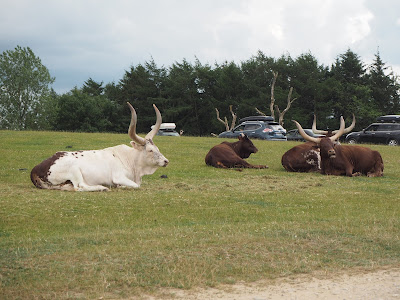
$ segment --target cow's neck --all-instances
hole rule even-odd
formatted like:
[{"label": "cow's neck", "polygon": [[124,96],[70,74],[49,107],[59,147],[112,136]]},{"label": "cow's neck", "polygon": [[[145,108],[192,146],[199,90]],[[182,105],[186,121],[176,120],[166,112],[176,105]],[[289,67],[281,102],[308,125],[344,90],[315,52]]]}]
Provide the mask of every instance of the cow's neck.
[{"label": "cow's neck", "polygon": [[235,142],[231,143],[231,146],[235,153],[240,156],[241,152],[241,142],[239,141],[237,142]]},{"label": "cow's neck", "polygon": [[150,175],[154,173],[158,168],[154,166],[150,166],[145,164],[146,160],[145,158],[146,152],[141,149],[137,149],[124,145],[119,145],[116,153],[121,162],[126,168],[130,173],[128,177],[135,182],[140,185],[141,183],[141,177],[145,175]]}]

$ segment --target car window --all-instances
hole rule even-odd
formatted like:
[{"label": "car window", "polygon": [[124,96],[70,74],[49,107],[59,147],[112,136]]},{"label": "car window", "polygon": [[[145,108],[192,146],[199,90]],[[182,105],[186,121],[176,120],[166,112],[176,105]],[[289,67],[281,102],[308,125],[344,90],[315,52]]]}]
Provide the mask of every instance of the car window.
[{"label": "car window", "polygon": [[245,126],[246,125],[242,124],[238,126],[232,131],[236,131],[234,132],[239,131],[244,131],[245,127]]},{"label": "car window", "polygon": [[377,131],[378,125],[370,125],[370,126],[366,128],[366,131]]},{"label": "car window", "polygon": [[256,130],[260,128],[262,126],[259,124],[246,124],[245,127],[244,131],[245,130]]},{"label": "car window", "polygon": [[388,124],[384,126],[388,127],[387,128],[386,131],[391,131],[400,130],[400,124]]},{"label": "car window", "polygon": [[393,126],[389,125],[383,124],[385,125],[379,125],[377,129],[377,131],[390,131],[392,127]]}]

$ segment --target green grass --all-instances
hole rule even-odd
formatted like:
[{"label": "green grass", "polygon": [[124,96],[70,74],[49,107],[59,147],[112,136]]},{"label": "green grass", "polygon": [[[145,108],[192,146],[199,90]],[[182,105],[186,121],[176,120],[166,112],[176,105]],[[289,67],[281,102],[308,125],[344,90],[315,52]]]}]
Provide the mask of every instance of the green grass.
[{"label": "green grass", "polygon": [[161,168],[153,175],[144,177],[140,190],[115,189],[106,193],[81,193],[41,190],[34,187],[29,178],[31,168],[57,151],[64,150],[97,149],[129,142],[127,134],[107,134],[0,131],[0,298],[9,299],[79,299],[139,297],[144,294],[162,295],[163,286],[185,289],[277,277],[317,271],[332,272],[357,268],[369,270],[386,266],[399,266],[400,262],[400,147],[368,145],[381,152],[385,165],[384,178],[356,177],[352,178],[285,172],[280,163],[281,155],[298,142],[253,141],[260,151],[247,160],[254,164],[268,164],[270,169],[237,171],[211,168],[205,165],[204,158],[209,149],[223,140],[214,138],[186,137],[156,137],[155,142],[171,163],[165,168]]}]

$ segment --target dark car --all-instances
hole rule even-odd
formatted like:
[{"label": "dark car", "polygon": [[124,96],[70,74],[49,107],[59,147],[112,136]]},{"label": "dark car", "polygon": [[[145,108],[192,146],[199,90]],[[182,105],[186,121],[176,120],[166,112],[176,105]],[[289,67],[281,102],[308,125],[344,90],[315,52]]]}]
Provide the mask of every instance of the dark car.
[{"label": "dark car", "polygon": [[345,141],[350,144],[359,143],[384,144],[390,145],[392,146],[396,146],[400,144],[400,123],[373,123],[366,128],[361,131],[351,133],[347,135]]},{"label": "dark car", "polygon": [[[286,136],[288,141],[305,141],[298,131],[298,129],[294,129],[289,131],[288,131]],[[317,138],[322,137],[325,135],[317,134],[313,133],[312,129],[304,129],[305,133],[310,136]]]},{"label": "dark car", "polygon": [[229,131],[222,132],[218,137],[223,138],[236,138],[242,133],[250,138],[268,140],[275,140],[286,141],[286,130],[278,123],[273,121],[273,118],[268,116],[251,116],[239,120],[240,125]]}]

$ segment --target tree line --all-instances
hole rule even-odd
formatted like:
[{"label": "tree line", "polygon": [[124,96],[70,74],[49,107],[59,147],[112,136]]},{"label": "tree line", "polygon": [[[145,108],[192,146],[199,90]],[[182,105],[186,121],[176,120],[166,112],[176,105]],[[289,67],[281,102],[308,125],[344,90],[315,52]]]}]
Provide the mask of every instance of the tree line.
[{"label": "tree line", "polygon": [[[382,60],[378,50],[371,65],[365,65],[359,56],[350,49],[339,55],[331,66],[325,66],[319,63],[312,53],[304,53],[294,59],[288,54],[276,58],[265,55],[262,51],[239,63],[226,61],[212,65],[202,63],[196,58],[193,63],[184,59],[168,67],[158,66],[153,59],[129,68],[118,82],[105,83],[88,78],[81,87],[75,87],[64,94],[58,94],[50,87],[55,80],[31,49],[18,46],[0,54],[0,129],[19,129],[102,132],[126,132],[131,117],[126,101],[134,106],[138,114],[138,132],[148,132],[155,119],[153,103],[161,110],[164,122],[173,122],[188,135],[204,136],[225,131],[224,126],[217,119],[216,108],[222,117],[231,118],[230,106],[238,119],[261,112],[270,115],[272,110],[276,121],[291,99],[291,104],[281,121],[286,129],[293,129],[292,118],[298,121],[305,127],[310,127],[315,113],[318,117],[318,129],[336,129],[339,125],[339,117],[343,115],[347,121],[355,114],[357,121],[356,129],[364,128],[378,116],[388,114],[400,114],[400,86],[398,78]],[[273,98],[275,109],[270,105]]]}]

